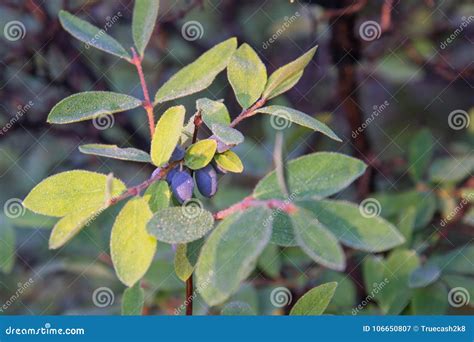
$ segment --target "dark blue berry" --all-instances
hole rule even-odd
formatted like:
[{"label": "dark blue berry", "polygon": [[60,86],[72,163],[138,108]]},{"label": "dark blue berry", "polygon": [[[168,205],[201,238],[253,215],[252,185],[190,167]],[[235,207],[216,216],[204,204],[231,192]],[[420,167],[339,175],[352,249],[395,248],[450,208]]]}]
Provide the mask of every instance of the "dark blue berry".
[{"label": "dark blue berry", "polygon": [[170,161],[179,161],[183,159],[185,155],[185,151],[181,146],[177,145],[172,153],[171,158],[170,156]]},{"label": "dark blue berry", "polygon": [[227,171],[222,168],[214,161],[212,161],[212,164],[218,175],[219,174],[227,174]]},{"label": "dark blue berry", "polygon": [[179,166],[177,166],[175,167],[169,171],[166,177],[166,182],[167,180],[168,184],[171,184],[171,182],[173,178],[173,177],[178,170],[179,172]]},{"label": "dark blue berry", "polygon": [[211,165],[207,165],[206,167],[199,169],[195,171],[195,178],[198,189],[201,194],[206,197],[212,197],[216,193],[217,189],[217,174],[215,169]]},{"label": "dark blue berry", "polygon": [[171,182],[171,189],[175,198],[182,204],[184,202],[192,198],[194,188],[194,184],[193,180],[191,176],[188,172],[184,171],[177,171],[174,175]]}]

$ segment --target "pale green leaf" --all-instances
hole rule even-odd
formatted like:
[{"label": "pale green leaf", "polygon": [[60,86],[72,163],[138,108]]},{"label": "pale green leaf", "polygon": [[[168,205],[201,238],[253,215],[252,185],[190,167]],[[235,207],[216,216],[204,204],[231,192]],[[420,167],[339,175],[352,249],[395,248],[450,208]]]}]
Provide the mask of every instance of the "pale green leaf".
[{"label": "pale green leaf", "polygon": [[137,48],[139,54],[143,56],[146,47],[149,41],[154,29],[158,14],[159,6],[159,0],[135,0],[133,12],[132,27],[132,31],[133,39],[134,43]]},{"label": "pale green leaf", "polygon": [[255,51],[247,44],[242,44],[233,55],[230,60],[227,70],[227,76],[235,94],[238,102],[245,109],[249,108],[261,95],[265,87],[267,80],[267,74],[265,66]]},{"label": "pale green leaf", "polygon": [[290,315],[319,315],[323,314],[330,302],[336,290],[338,284],[335,282],[331,282],[316,287],[312,289],[307,292],[298,300],[290,311]]},{"label": "pale green leaf", "polygon": [[74,94],[62,100],[54,106],[48,116],[47,122],[57,124],[64,124],[83,121],[99,117],[110,114],[121,112],[139,107],[143,102],[129,95],[105,91],[88,91]]},{"label": "pale green leaf", "polygon": [[298,82],[302,75],[304,69],[314,56],[317,47],[314,47],[301,56],[295,60],[283,66],[278,69],[270,76],[268,80],[264,91],[261,97],[268,99],[275,97],[291,88]]},{"label": "pale green leaf", "polygon": [[273,226],[271,242],[277,245],[286,247],[290,247],[297,246],[298,244],[295,239],[293,226],[290,218],[288,214],[280,210],[273,210],[273,217],[272,226]]},{"label": "pale green leaf", "polygon": [[16,257],[15,254],[15,233],[12,226],[7,222],[3,216],[0,216],[0,270],[4,273],[9,273],[12,271]]},{"label": "pale green leaf", "polygon": [[154,103],[156,104],[186,96],[200,91],[208,87],[219,73],[225,69],[231,56],[234,52],[237,46],[237,42],[236,38],[231,38],[215,46],[203,54],[196,60],[183,68],[171,77],[156,93]]},{"label": "pale green leaf", "polygon": [[293,227],[297,243],[303,250],[307,254],[316,262],[331,269],[342,270],[345,268],[345,257],[342,249],[338,242],[337,238],[314,216],[308,211],[299,207],[296,212],[291,214],[290,217]]},{"label": "pale green leaf", "polygon": [[198,239],[202,237],[213,228],[213,224],[214,220],[212,214],[206,210],[190,205],[188,206],[184,205],[180,207],[173,207],[162,209],[155,213],[153,217],[149,222],[147,228],[149,233],[161,241],[173,244],[180,243],[187,243]]},{"label": "pale green leaf", "polygon": [[204,167],[210,163],[214,156],[216,151],[217,146],[217,142],[212,139],[205,139],[197,142],[188,147],[185,154],[184,161],[185,165],[191,169],[196,170]]},{"label": "pale green leaf", "polygon": [[165,111],[158,121],[153,137],[151,147],[151,157],[154,165],[161,166],[168,162],[180,138],[183,125],[184,124],[185,110],[184,106],[174,106]]},{"label": "pale green leaf", "polygon": [[294,109],[282,106],[274,105],[272,106],[264,107],[257,110],[258,113],[262,113],[272,115],[276,117],[281,120],[292,122],[297,124],[311,129],[315,131],[320,132],[334,140],[341,142],[342,140],[325,124],[304,113]]},{"label": "pale green leaf", "polygon": [[244,167],[241,160],[240,159],[237,154],[230,150],[229,150],[222,153],[216,154],[214,158],[217,165],[221,168],[227,171],[236,173],[240,173],[243,171]]},{"label": "pale green leaf", "polygon": [[131,161],[147,163],[151,163],[151,159],[149,154],[141,150],[134,148],[121,148],[116,145],[96,144],[87,144],[79,147],[80,151],[85,154],[101,156],[115,159]]},{"label": "pale green leaf", "polygon": [[278,278],[280,274],[280,270],[282,265],[280,255],[279,247],[273,244],[268,244],[260,256],[257,263],[258,267],[267,275],[273,278]]},{"label": "pale green leaf", "polygon": [[161,180],[155,182],[150,186],[146,190],[143,197],[147,200],[150,208],[154,213],[159,210],[169,207],[171,200],[172,194],[170,189],[166,181]]},{"label": "pale green leaf", "polygon": [[146,229],[146,225],[153,215],[145,199],[137,197],[128,201],[117,216],[112,229],[110,244],[110,251],[113,264],[118,277],[124,284],[130,287],[145,275],[153,259],[156,250],[157,242],[155,238],[149,235]]},{"label": "pale green leaf", "polygon": [[[361,175],[365,172],[366,166],[362,161],[342,154],[329,152],[320,152],[303,156],[290,161],[287,165],[287,184],[290,195],[294,198],[304,198],[319,199],[330,196],[340,191],[345,188]],[[252,195],[259,199],[286,198],[280,189],[275,171],[273,171],[261,180],[257,185]]]},{"label": "pale green leaf", "polygon": [[210,129],[213,124],[220,124],[225,126],[229,125],[231,121],[230,116],[226,107],[225,104],[220,101],[215,101],[207,98],[203,98],[196,101],[196,108],[200,113],[203,121]]},{"label": "pale green leaf", "polygon": [[456,157],[452,156],[435,160],[431,165],[429,172],[430,177],[431,181],[439,183],[454,183],[459,182],[474,172],[474,156],[462,156]]},{"label": "pale green leaf", "polygon": [[242,133],[239,131],[231,127],[222,125],[220,124],[214,124],[211,126],[211,130],[216,137],[222,142],[227,145],[232,146],[238,145],[244,141],[244,137]]},{"label": "pale green leaf", "polygon": [[141,286],[139,281],[133,287],[127,288],[124,292],[122,297],[122,301],[121,312],[123,316],[138,316],[142,314],[144,303],[144,292]]},{"label": "pale green leaf", "polygon": [[[75,170],[60,173],[47,178],[33,188],[23,202],[24,206],[32,211],[43,215],[61,217],[74,212],[84,210],[91,208],[100,208],[105,204],[106,194],[106,187],[107,175],[81,170]],[[113,179],[112,187],[113,189],[112,196],[118,196],[127,188],[119,179]]]},{"label": "pale green leaf", "polygon": [[200,294],[209,305],[215,305],[221,303],[238,290],[240,284],[254,269],[259,256],[270,240],[271,230],[270,210],[263,207],[254,207],[226,218],[219,224],[206,241],[201,251],[196,268],[197,287],[201,289]]},{"label": "pale green leaf", "polygon": [[344,201],[324,200],[322,201],[298,201],[297,205],[305,208],[311,211],[316,218],[326,227],[344,244],[350,247],[361,250],[371,252],[379,252],[388,250],[403,243],[404,238],[393,225],[384,219],[378,216],[370,217],[362,216],[358,206],[349,202]]},{"label": "pale green leaf", "polygon": [[124,49],[122,45],[109,35],[103,30],[93,25],[88,22],[77,17],[62,9],[59,13],[60,22],[64,29],[77,39],[85,43],[86,47],[93,46],[99,49],[127,60],[131,59],[130,54]]},{"label": "pale green leaf", "polygon": [[428,129],[424,129],[418,132],[411,142],[409,146],[408,154],[409,168],[409,172],[414,182],[420,181],[432,157],[434,150],[434,141],[433,137]]},{"label": "pale green leaf", "polygon": [[444,315],[448,309],[449,305],[448,298],[449,298],[448,291],[446,285],[440,282],[438,282],[423,288],[415,289],[413,295],[411,303],[411,307],[413,315]]}]

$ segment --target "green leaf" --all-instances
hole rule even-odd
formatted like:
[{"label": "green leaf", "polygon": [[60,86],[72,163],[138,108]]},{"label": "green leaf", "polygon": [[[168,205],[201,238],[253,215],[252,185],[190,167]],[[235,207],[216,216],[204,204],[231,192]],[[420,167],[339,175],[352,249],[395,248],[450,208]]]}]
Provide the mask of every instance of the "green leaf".
[{"label": "green leaf", "polygon": [[373,293],[375,298],[377,298],[378,290],[376,294],[373,290],[378,287],[378,284],[383,283],[384,279],[385,264],[383,259],[379,256],[371,255],[367,255],[363,260],[362,265],[364,285],[365,287],[366,293]]},{"label": "green leaf", "polygon": [[197,286],[201,289],[200,294],[209,305],[216,305],[221,303],[238,290],[240,284],[254,269],[258,258],[269,241],[271,235],[270,210],[263,207],[254,207],[243,212],[237,213],[224,219],[209,236],[202,249],[196,267]]},{"label": "green leaf", "polygon": [[[23,202],[24,206],[32,211],[43,215],[61,217],[81,209],[98,208],[102,207],[105,203],[106,195],[106,184],[107,176],[99,173],[81,170],[74,170],[60,173],[47,178],[35,187],[28,195]],[[113,189],[112,196],[119,196],[127,187],[119,180],[114,178],[112,184]]]},{"label": "green leaf", "polygon": [[382,218],[377,216],[369,217],[362,216],[358,206],[349,202],[344,201],[324,200],[322,201],[298,201],[297,205],[305,208],[311,211],[316,218],[325,226],[344,244],[350,247],[361,250],[371,252],[380,252],[388,250],[403,243],[405,239],[392,224]]},{"label": "green leaf", "polygon": [[229,125],[231,121],[230,116],[226,107],[225,104],[220,101],[214,101],[207,98],[203,98],[196,101],[196,105],[197,109],[201,114],[202,119],[205,124],[210,128],[211,128],[213,124],[220,124],[225,126]]},{"label": "green leaf", "polygon": [[[463,301],[467,305],[474,307],[474,278],[460,275],[447,274],[442,277],[442,281],[446,283],[450,289],[458,288],[459,291],[454,290],[451,294],[452,299],[455,304],[460,305]],[[466,291],[470,296],[463,297]],[[455,299],[456,295],[460,295],[460,298]],[[463,287],[466,290],[462,290]],[[461,299],[465,298],[464,301]]]},{"label": "green leaf", "polygon": [[105,91],[92,91],[88,92],[83,92],[72,95],[62,100],[54,106],[48,116],[47,121],[54,124],[64,124],[83,121],[99,117],[109,114],[121,112],[139,107],[142,103],[140,100],[128,95]]},{"label": "green leaf", "polygon": [[165,102],[195,93],[207,88],[213,81],[218,74],[225,69],[231,56],[234,52],[237,46],[237,42],[236,38],[231,38],[215,46],[203,54],[196,60],[183,68],[171,77],[158,91],[155,96],[154,104]]},{"label": "green leaf", "polygon": [[427,286],[433,283],[438,280],[441,274],[441,270],[437,266],[433,264],[428,264],[421,266],[416,269],[411,273],[408,284],[410,288],[422,288]]},{"label": "green leaf", "polygon": [[[79,233],[81,229],[93,222],[106,208],[106,203],[103,204],[98,204],[94,206],[86,207],[82,207],[73,212],[69,213],[58,221],[52,230],[49,241],[49,249],[56,249],[64,245]],[[81,202],[74,202],[76,205]]]},{"label": "green leaf", "polygon": [[417,211],[416,207],[412,206],[406,209],[406,211],[403,211],[399,214],[397,226],[400,232],[404,236],[405,241],[400,247],[404,248],[408,248],[411,246],[413,233],[415,227]]},{"label": "green leaf", "polygon": [[314,56],[317,47],[314,47],[301,56],[295,60],[276,70],[269,78],[262,96],[263,98],[270,99],[277,96],[291,88],[298,82],[302,75],[304,69]]},{"label": "green leaf", "polygon": [[204,167],[210,163],[214,156],[216,151],[217,146],[217,142],[212,139],[205,139],[197,142],[188,147],[185,154],[184,160],[184,164],[192,170],[196,170]]},{"label": "green leaf", "polygon": [[118,277],[125,285],[131,287],[140,279],[145,275],[153,259],[156,249],[157,243],[156,239],[149,235],[146,229],[147,224],[153,215],[145,199],[137,197],[128,201],[122,209],[116,219],[112,229],[110,244],[110,251],[113,264]]},{"label": "green leaf", "polygon": [[474,263],[474,245],[468,245],[455,249],[448,253],[444,255],[434,257],[430,259],[430,262],[436,264],[439,268],[443,270],[443,273],[449,273],[469,275],[474,275],[474,269],[472,266]]},{"label": "green leaf", "polygon": [[122,305],[121,312],[123,316],[138,316],[142,314],[144,303],[144,292],[141,286],[139,281],[134,286],[126,289],[123,294],[122,299]]},{"label": "green leaf", "polygon": [[341,142],[342,140],[325,124],[304,113],[294,109],[282,106],[274,105],[272,106],[264,107],[257,110],[256,112],[261,113],[272,115],[283,120],[293,122],[297,124],[311,129],[315,131],[320,132],[334,140]]},{"label": "green leaf", "polygon": [[184,106],[174,106],[165,111],[163,115],[160,118],[156,126],[151,145],[151,157],[154,165],[161,166],[168,162],[180,138],[184,122],[185,112]]},{"label": "green leaf", "polygon": [[135,0],[133,12],[132,27],[132,31],[133,39],[134,43],[137,48],[139,54],[143,56],[146,47],[150,39],[154,29],[155,23],[157,19],[159,7],[159,0]]},{"label": "green leaf", "polygon": [[273,228],[272,233],[271,242],[277,245],[286,247],[290,247],[297,246],[298,244],[295,239],[293,226],[290,218],[288,214],[280,210],[274,210],[272,214],[274,219],[273,218],[272,224]]},{"label": "green leaf", "polygon": [[461,156],[457,157],[448,157],[435,160],[431,165],[429,172],[430,177],[431,181],[438,183],[456,183],[461,181],[472,173],[474,172],[474,157],[466,156]]},{"label": "green leaf", "polygon": [[0,216],[0,270],[4,273],[10,273],[13,268],[16,256],[15,255],[15,233],[12,226],[7,222],[5,218]]},{"label": "green leaf", "polygon": [[240,173],[243,171],[244,167],[241,160],[240,159],[237,154],[230,150],[229,150],[222,153],[216,154],[214,158],[217,165],[223,169],[230,172],[236,173]]},{"label": "green leaf", "polygon": [[239,131],[231,127],[222,125],[220,124],[213,124],[210,128],[214,135],[222,142],[227,145],[232,146],[238,145],[244,141],[244,137],[242,133]]},{"label": "green leaf", "polygon": [[227,71],[228,80],[231,85],[236,96],[237,100],[243,109],[247,109],[258,100],[264,89],[267,81],[267,74],[265,66],[257,54],[249,45],[244,43],[237,50],[230,59]]},{"label": "green leaf", "polygon": [[163,209],[169,207],[171,200],[172,195],[169,187],[166,181],[162,180],[153,183],[145,192],[143,197],[148,201],[148,204],[153,213],[157,212],[158,210]]},{"label": "green leaf", "polygon": [[260,256],[257,263],[259,268],[266,274],[271,277],[275,278],[279,277],[282,264],[281,261],[279,247],[273,244],[268,244]]},{"label": "green leaf", "polygon": [[122,45],[109,35],[103,30],[73,15],[66,11],[62,10],[59,13],[59,20],[64,29],[77,39],[83,42],[88,46],[93,46],[99,49],[127,60],[131,59],[130,54],[124,49]]},{"label": "green leaf", "polygon": [[448,297],[448,290],[445,284],[438,282],[432,285],[414,290],[413,296],[411,304],[412,311],[414,315],[441,315],[445,314],[449,307]]},{"label": "green leaf", "polygon": [[221,315],[228,316],[252,316],[257,314],[255,312],[249,304],[241,301],[234,301],[229,303],[225,304],[221,311]]},{"label": "green leaf", "polygon": [[337,238],[307,210],[300,208],[298,208],[297,212],[290,215],[291,222],[292,222],[296,240],[305,253],[318,263],[329,268],[337,270],[343,270],[345,267],[345,257],[342,249],[338,242]]},{"label": "green leaf", "polygon": [[[330,196],[340,191],[345,188],[361,175],[365,172],[366,166],[362,161],[339,153],[324,152],[320,152],[303,156],[290,161],[287,165],[287,183],[290,194],[295,198],[306,199],[304,198],[319,199]],[[262,179],[257,185],[253,192],[253,196],[259,199],[270,199],[275,198],[282,199],[286,198],[279,188],[276,172],[273,171]]]},{"label": "green leaf", "polygon": [[419,258],[415,251],[411,250],[396,250],[391,252],[385,263],[385,268],[383,284],[385,284],[382,290],[378,294],[378,299],[380,307],[385,314],[395,315],[400,314],[407,305],[413,294],[413,290],[408,287],[408,281],[411,274],[420,264]]},{"label": "green leaf", "polygon": [[409,168],[409,172],[414,182],[419,182],[421,179],[433,155],[434,149],[433,150],[434,142],[433,137],[428,129],[424,129],[418,132],[411,142],[409,146],[408,154]]},{"label": "green leaf", "polygon": [[172,207],[163,209],[158,211],[149,222],[147,228],[149,233],[154,236],[160,241],[166,242],[171,244],[186,243],[196,240],[202,237],[213,228],[213,224],[214,220],[212,214],[206,210],[192,205],[184,205],[181,207]]},{"label": "green leaf", "polygon": [[186,244],[178,244],[176,248],[176,252],[174,260],[174,264],[176,275],[184,282],[191,276],[198,258],[200,251],[204,241],[204,237],[203,239],[196,240]]},{"label": "green leaf", "polygon": [[85,154],[101,156],[122,160],[133,161],[137,162],[150,163],[151,159],[149,154],[141,150],[133,148],[120,148],[116,145],[96,144],[87,144],[79,147],[80,151]]},{"label": "green leaf", "polygon": [[290,311],[290,315],[322,315],[329,304],[336,290],[337,286],[337,282],[331,282],[316,287],[312,289],[307,292],[298,300]]}]

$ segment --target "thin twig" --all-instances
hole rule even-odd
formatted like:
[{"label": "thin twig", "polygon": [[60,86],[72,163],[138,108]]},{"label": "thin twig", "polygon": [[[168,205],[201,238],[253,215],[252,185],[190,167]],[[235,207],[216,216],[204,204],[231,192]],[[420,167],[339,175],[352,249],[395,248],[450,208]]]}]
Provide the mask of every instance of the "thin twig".
[{"label": "thin twig", "polygon": [[144,98],[143,106],[147,113],[150,131],[151,137],[153,137],[155,128],[155,123],[153,109],[153,105],[150,99],[148,88],[145,80],[143,71],[142,66],[142,59],[139,57],[134,48],[131,48],[132,54],[132,58],[131,63],[134,64],[137,70],[143,92]]},{"label": "thin twig", "polygon": [[254,105],[247,109],[242,111],[235,119],[231,122],[230,127],[234,127],[243,120],[256,114],[255,111],[259,108],[263,106],[267,100],[264,98],[262,98],[258,101],[254,104]]}]

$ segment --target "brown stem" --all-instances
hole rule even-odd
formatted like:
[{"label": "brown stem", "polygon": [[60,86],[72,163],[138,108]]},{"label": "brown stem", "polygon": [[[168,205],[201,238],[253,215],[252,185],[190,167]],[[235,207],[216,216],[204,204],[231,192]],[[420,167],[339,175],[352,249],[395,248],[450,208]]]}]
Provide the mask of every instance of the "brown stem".
[{"label": "brown stem", "polygon": [[147,85],[145,80],[143,71],[142,66],[142,59],[139,57],[134,48],[131,48],[132,54],[132,58],[131,63],[134,64],[137,70],[141,85],[144,97],[143,107],[146,111],[148,118],[149,127],[150,131],[151,137],[153,137],[155,128],[155,123],[153,110],[153,106],[151,102]]},{"label": "brown stem", "polygon": [[231,122],[230,127],[234,127],[243,120],[256,114],[255,110],[263,106],[267,100],[264,98],[259,99],[254,105],[247,109],[242,111],[235,119]]},{"label": "brown stem", "polygon": [[242,211],[250,207],[259,206],[266,206],[271,209],[275,209],[283,211],[290,214],[295,212],[298,208],[288,201],[284,201],[276,199],[264,200],[258,200],[252,197],[253,196],[248,196],[241,201],[233,205],[214,214],[214,219],[221,220],[237,212]]},{"label": "brown stem", "polygon": [[189,278],[186,281],[186,302],[185,300],[186,306],[186,315],[192,315],[193,313],[193,274],[191,274]]}]

